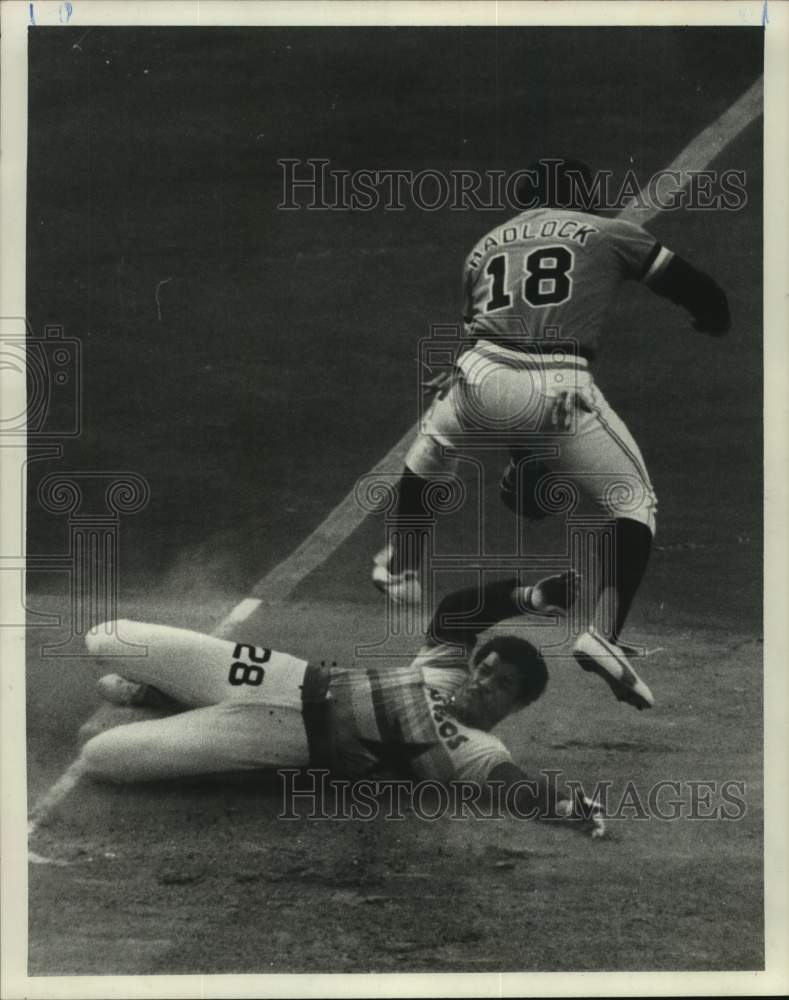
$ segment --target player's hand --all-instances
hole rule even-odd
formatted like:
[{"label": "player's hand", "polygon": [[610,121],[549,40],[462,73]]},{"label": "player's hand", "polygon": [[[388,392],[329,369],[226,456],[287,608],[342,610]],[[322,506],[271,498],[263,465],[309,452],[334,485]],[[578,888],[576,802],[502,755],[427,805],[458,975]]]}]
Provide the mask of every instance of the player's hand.
[{"label": "player's hand", "polygon": [[555,398],[551,413],[551,425],[558,430],[571,430],[573,426],[573,415],[577,409],[586,412],[593,412],[594,407],[591,401],[583,390],[574,389],[561,391]]},{"label": "player's hand", "polygon": [[588,821],[584,832],[592,839],[600,839],[604,837],[606,833],[606,827],[604,818],[599,803],[590,803],[594,809]]},{"label": "player's hand", "polygon": [[440,398],[447,394],[458,378],[458,371],[455,367],[441,372],[427,381],[422,382],[423,391],[427,394],[434,393]]},{"label": "player's hand", "polygon": [[559,802],[557,808],[557,814],[562,818],[574,824],[577,830],[593,839],[599,839],[605,836],[606,828],[602,805],[596,800],[591,800],[586,796],[582,796],[576,801],[567,798]]},{"label": "player's hand", "polygon": [[724,336],[731,329],[731,313],[726,299],[721,292],[719,298],[715,299],[715,305],[697,314],[693,314],[693,327],[697,331],[716,338]]}]

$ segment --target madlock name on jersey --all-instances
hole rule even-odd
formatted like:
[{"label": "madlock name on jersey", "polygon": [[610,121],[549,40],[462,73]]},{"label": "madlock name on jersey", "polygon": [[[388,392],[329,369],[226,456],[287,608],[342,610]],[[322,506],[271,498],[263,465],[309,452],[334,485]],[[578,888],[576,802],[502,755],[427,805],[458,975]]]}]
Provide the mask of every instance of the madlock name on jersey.
[{"label": "madlock name on jersey", "polygon": [[429,688],[428,692],[431,704],[431,710],[432,716],[437,725],[437,731],[447,749],[455,750],[463,743],[468,741],[468,737],[459,732],[458,726],[449,716],[449,710],[443,695],[437,689]]},{"label": "madlock name on jersey", "polygon": [[595,227],[572,219],[550,218],[538,222],[532,221],[506,226],[487,236],[471,253],[468,264],[469,268],[475,269],[481,259],[489,250],[513,243],[542,238],[561,239],[585,246],[590,235],[600,231]]}]

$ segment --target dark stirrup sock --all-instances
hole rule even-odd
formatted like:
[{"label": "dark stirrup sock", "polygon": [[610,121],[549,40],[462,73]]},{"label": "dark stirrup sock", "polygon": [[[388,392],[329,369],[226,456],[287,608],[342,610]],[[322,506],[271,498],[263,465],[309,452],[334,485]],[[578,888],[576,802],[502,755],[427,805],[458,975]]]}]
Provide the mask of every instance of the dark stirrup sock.
[{"label": "dark stirrup sock", "polygon": [[392,545],[392,553],[388,567],[390,572],[396,574],[408,569],[415,570],[420,566],[426,541],[427,523],[430,519],[429,511],[425,507],[425,488],[429,482],[405,466],[398,488],[398,496],[391,539]]},{"label": "dark stirrup sock", "polygon": [[616,521],[615,540],[614,577],[610,582],[616,588],[618,600],[614,637],[619,638],[634,598],[643,578],[650,556],[652,544],[652,532],[645,524],[631,519],[621,518]]}]

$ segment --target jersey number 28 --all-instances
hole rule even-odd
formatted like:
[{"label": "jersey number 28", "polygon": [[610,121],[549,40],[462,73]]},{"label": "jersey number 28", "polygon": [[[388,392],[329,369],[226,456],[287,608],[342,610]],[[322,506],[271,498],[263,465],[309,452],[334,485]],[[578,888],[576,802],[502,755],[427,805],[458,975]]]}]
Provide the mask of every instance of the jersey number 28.
[{"label": "jersey number 28", "polygon": [[[569,276],[574,264],[573,252],[562,245],[536,249],[524,257],[524,270],[528,276],[523,280],[522,295],[526,302],[534,308],[560,304],[568,300],[572,292],[572,280]],[[511,306],[513,297],[506,291],[507,254],[499,254],[491,259],[485,271],[491,278],[490,297],[485,307],[485,313]]]},{"label": "jersey number 28", "polygon": [[[236,644],[233,653],[234,661],[231,666],[228,678],[229,683],[234,686],[246,685],[261,686],[265,675],[265,671],[262,665],[268,662],[271,656],[271,649],[244,644]],[[249,662],[244,662],[240,657],[245,657]]]}]

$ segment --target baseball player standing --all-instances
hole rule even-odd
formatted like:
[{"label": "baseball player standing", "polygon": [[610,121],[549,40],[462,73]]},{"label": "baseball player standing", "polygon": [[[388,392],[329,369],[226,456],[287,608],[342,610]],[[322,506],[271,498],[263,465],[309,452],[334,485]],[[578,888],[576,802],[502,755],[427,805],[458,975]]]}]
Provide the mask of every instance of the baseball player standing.
[{"label": "baseball player standing", "polygon": [[396,602],[417,602],[421,596],[420,571],[426,552],[426,536],[412,525],[429,514],[425,492],[431,477],[456,470],[459,453],[483,433],[511,452],[501,485],[503,500],[520,515],[534,520],[550,512],[550,492],[560,488],[587,499],[612,522],[613,543],[597,552],[585,582],[590,618],[587,629],[576,639],[573,652],[581,666],[602,676],[618,698],[640,709],[653,705],[652,694],[630,665],[620,633],[649,559],[656,520],[656,497],[639,447],[595,384],[590,371],[608,309],[625,279],[637,280],[690,312],[695,329],[713,336],[723,335],[731,324],[726,296],[712,279],[663,246],[643,228],[620,219],[602,217],[587,209],[593,178],[587,165],[567,159],[542,161],[528,171],[518,193],[519,204],[533,206],[484,235],[467,257],[464,270],[466,347],[453,370],[428,383],[438,392],[408,453],[399,488],[394,527],[385,549],[374,558],[373,582]]}]

